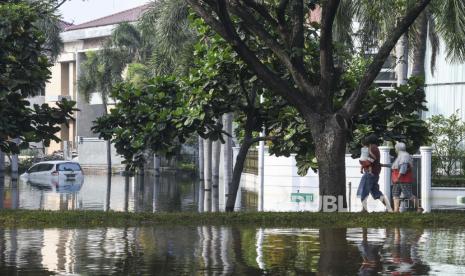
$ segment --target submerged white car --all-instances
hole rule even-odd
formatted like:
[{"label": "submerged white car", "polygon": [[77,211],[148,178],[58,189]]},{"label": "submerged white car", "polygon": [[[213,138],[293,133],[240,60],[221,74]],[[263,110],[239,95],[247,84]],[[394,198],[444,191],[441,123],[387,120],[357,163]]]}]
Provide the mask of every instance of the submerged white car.
[{"label": "submerged white car", "polygon": [[78,162],[68,161],[43,161],[45,162],[40,162],[30,167],[25,173],[21,175],[21,179],[27,182],[35,184],[48,185],[59,186],[72,184],[76,183],[81,185],[83,181],[83,173],[81,167]]}]

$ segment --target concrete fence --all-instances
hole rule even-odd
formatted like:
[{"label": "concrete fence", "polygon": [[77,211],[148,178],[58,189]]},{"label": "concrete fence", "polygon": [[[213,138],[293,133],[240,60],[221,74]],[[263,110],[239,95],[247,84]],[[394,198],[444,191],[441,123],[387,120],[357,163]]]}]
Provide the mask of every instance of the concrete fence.
[{"label": "concrete fence", "polygon": [[[244,173],[241,183],[241,188],[258,193],[258,208],[265,211],[319,211],[319,185],[318,174],[311,170],[304,176],[298,176],[297,171],[295,156],[285,157],[270,156],[266,147],[263,156],[263,166],[261,166],[257,176]],[[419,163],[421,168],[418,175],[419,195],[422,206],[427,213],[434,208],[440,208],[446,205],[452,208],[460,199],[456,199],[465,196],[465,188],[432,188],[431,179],[431,147],[420,147],[420,154],[415,158],[422,158]],[[357,191],[361,176],[359,163],[357,159],[352,159],[350,155],[346,155],[346,187],[350,211],[361,211],[361,203],[357,195]],[[390,199],[391,193],[391,169],[384,166],[381,171],[379,183],[381,191]],[[390,154],[391,147],[380,146],[381,164],[390,164],[392,158]],[[385,211],[384,205],[380,202],[369,197],[368,204],[369,211]],[[239,147],[232,149],[236,157]],[[263,187],[260,183],[263,176]]]}]

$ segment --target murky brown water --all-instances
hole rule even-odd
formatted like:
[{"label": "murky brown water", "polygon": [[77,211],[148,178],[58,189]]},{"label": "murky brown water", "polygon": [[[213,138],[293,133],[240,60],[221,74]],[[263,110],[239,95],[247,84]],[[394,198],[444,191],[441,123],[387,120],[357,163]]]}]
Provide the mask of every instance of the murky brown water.
[{"label": "murky brown water", "polygon": [[39,275],[53,274],[108,275],[113,274],[138,275],[355,275],[465,275],[465,230],[364,229],[319,229],[251,228],[219,227],[151,227],[129,228],[65,229],[0,229],[0,275],[30,274]]}]

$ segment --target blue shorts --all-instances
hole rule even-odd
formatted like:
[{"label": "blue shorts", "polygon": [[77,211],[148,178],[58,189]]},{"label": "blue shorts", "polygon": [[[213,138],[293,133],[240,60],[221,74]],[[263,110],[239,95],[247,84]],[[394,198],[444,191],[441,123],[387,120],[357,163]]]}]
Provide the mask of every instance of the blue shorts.
[{"label": "blue shorts", "polygon": [[384,194],[380,191],[378,182],[379,180],[379,175],[377,175],[369,173],[364,173],[361,179],[357,193],[357,196],[361,197],[362,202],[370,193],[374,199],[379,199]]}]

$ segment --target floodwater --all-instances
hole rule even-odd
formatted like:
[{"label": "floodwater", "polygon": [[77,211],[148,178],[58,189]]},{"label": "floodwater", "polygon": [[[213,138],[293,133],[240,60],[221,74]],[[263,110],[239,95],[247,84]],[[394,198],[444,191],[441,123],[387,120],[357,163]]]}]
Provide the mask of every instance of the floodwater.
[{"label": "floodwater", "polygon": [[59,229],[0,229],[0,275],[32,274],[37,275],[61,274],[100,275],[120,274],[129,275],[341,275],[465,275],[465,230],[369,229],[302,229],[280,228],[243,228],[211,226],[191,227],[154,227],[133,228]]},{"label": "floodwater", "polygon": [[[86,175],[83,183],[76,183],[70,182],[45,185],[39,185],[20,180],[14,181],[7,177],[0,181],[0,208],[17,209],[64,210],[105,210],[137,212],[153,212],[162,211],[166,212],[183,211],[216,211],[224,209],[224,198],[220,200],[218,187],[205,191],[203,184],[190,175],[164,175],[160,177],[146,176],[127,177],[115,175],[108,181],[107,175]],[[248,192],[243,190],[246,205],[240,209],[256,208],[256,193]]]}]

